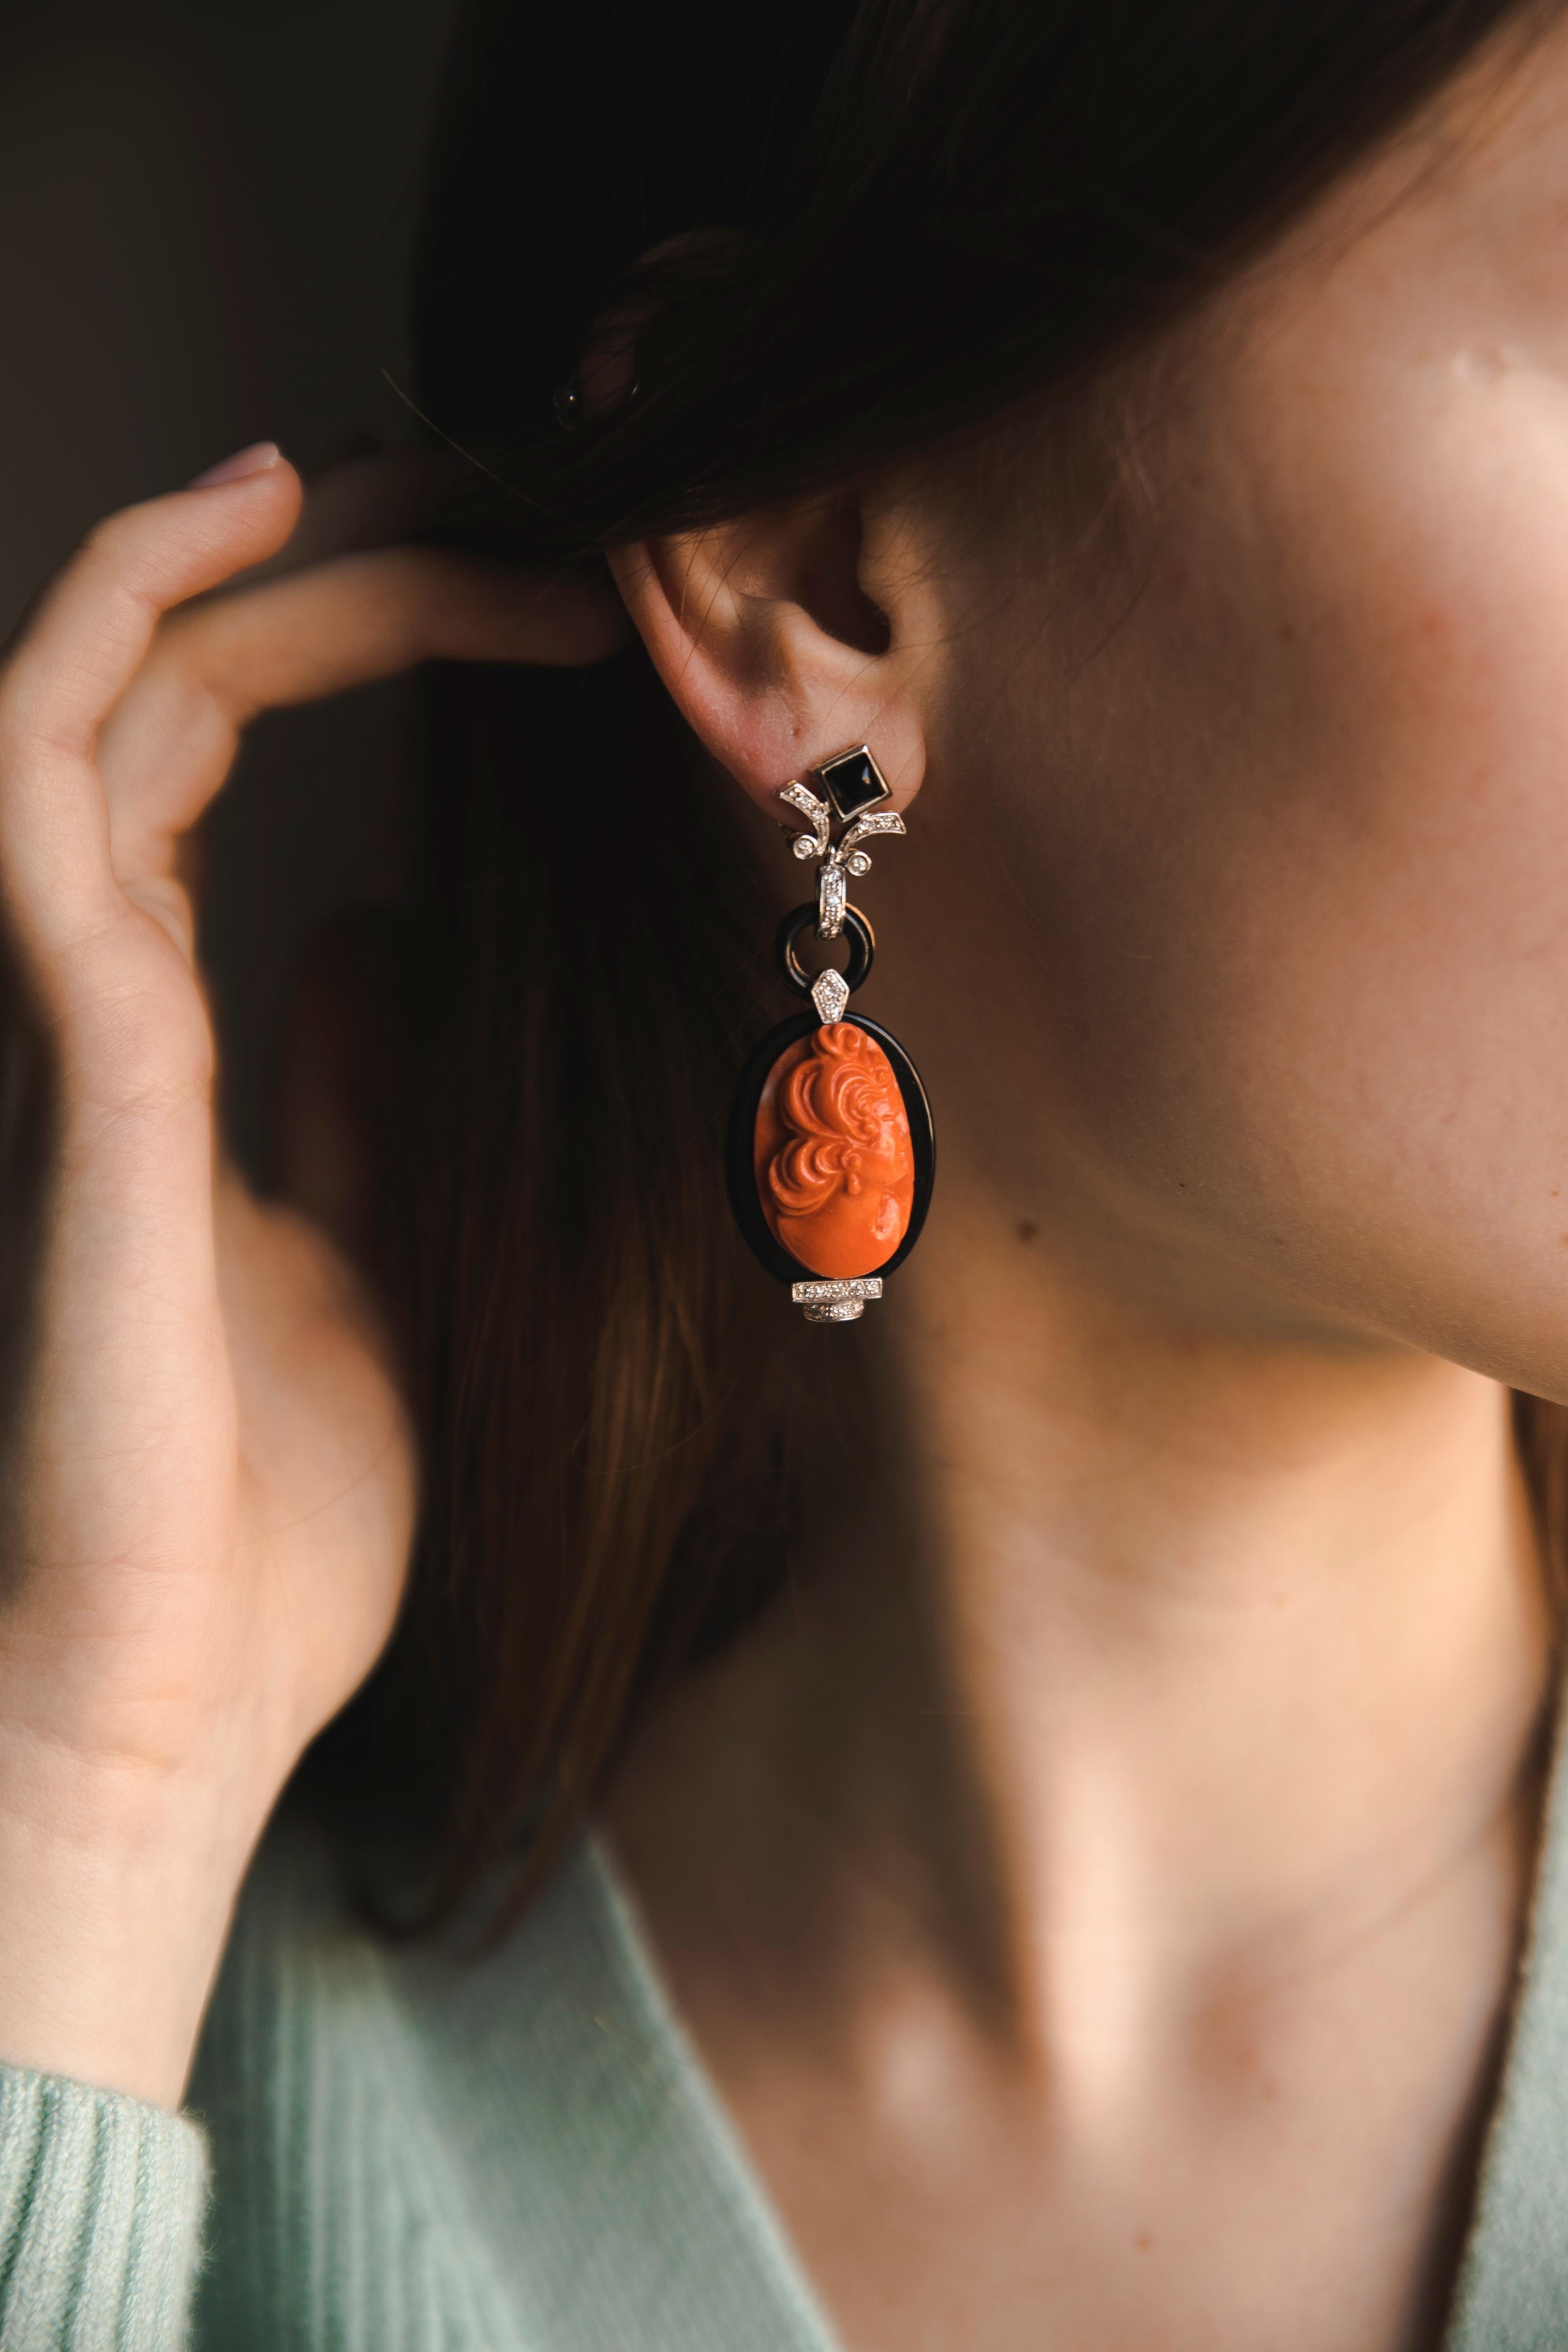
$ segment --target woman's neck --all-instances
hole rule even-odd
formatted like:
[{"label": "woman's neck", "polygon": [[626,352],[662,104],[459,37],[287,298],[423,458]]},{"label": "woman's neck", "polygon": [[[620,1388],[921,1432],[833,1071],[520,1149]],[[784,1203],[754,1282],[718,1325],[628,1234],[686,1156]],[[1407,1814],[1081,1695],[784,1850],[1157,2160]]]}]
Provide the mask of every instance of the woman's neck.
[{"label": "woman's neck", "polygon": [[824,1440],[822,1486],[789,1590],[762,1626],[678,1693],[636,1749],[612,1811],[634,1864],[658,1846],[670,1937],[701,1974],[744,1945],[743,1999],[804,2002],[852,2035],[896,1979],[946,1988],[977,2026],[1100,2101],[1152,2032],[1226,1981],[1258,1991],[1315,1971],[1528,1827],[1550,1643],[1539,1562],[1502,1389],[1448,1364],[1336,1335],[1202,1336],[1189,1316],[1124,1305],[1074,1273],[1051,1232],[1003,1213],[959,1168],[944,1171],[944,1215],[900,1277],[888,1317],[900,1404],[872,1433]]},{"label": "woman's neck", "polygon": [[749,1634],[676,1692],[631,1751],[609,1822],[673,1993],[847,2342],[921,2352],[963,2339],[978,2310],[999,2347],[1202,2340],[1214,2352],[1285,2341],[1312,2352],[1411,2352],[1441,2340],[1500,2044],[1535,1847],[1549,1648],[1542,1580],[1501,1389],[1448,1365],[1322,1330],[1291,1308],[1247,1318],[1237,1293],[1205,1326],[1154,1252],[1134,1303],[1135,1236],[1114,1254],[962,1162],[962,1137],[944,1164],[942,1213],[882,1307],[889,1402],[865,1428],[826,1373],[809,1525],[787,1590]]}]

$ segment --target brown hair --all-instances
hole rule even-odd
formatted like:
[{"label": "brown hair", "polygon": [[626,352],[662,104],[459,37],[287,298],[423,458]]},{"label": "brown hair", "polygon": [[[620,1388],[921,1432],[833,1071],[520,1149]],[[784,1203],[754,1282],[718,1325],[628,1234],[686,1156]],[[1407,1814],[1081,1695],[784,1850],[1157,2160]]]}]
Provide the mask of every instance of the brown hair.
[{"label": "brown hair", "polygon": [[[483,0],[458,37],[433,161],[416,291],[418,402],[437,428],[480,459],[455,530],[540,565],[594,565],[608,544],[827,487],[1031,401],[1063,399],[1163,329],[1521,11],[1516,0],[582,0],[552,11]],[[743,1620],[783,1574],[790,1538],[797,1326],[731,1236],[720,1179],[723,1109],[745,1047],[770,1020],[761,887],[645,659],[634,651],[587,675],[440,673],[432,683],[426,820],[408,987],[409,1073],[395,1150],[390,1274],[405,1315],[428,1486],[413,1593],[393,1659],[362,1713],[430,1797],[438,1830],[437,1912],[504,1849],[542,1871],[593,1804],[650,1688]],[[567,431],[556,409],[595,319],[637,318],[634,395]],[[1560,1550],[1568,1415],[1521,1400],[1523,1455]],[[835,1334],[835,1364],[855,1369],[860,1334]]]}]

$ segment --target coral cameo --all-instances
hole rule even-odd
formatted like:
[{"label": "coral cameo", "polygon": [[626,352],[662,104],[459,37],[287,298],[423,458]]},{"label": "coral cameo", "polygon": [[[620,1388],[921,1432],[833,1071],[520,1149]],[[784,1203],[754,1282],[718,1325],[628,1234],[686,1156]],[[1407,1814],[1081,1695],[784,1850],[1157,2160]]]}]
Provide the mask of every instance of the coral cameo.
[{"label": "coral cameo", "polygon": [[754,1129],[754,1163],[759,1203],[773,1237],[803,1267],[820,1276],[844,1280],[874,1273],[895,1253],[910,1224],[915,1188],[915,1162],[908,1115],[892,1065],[876,1040],[852,1021],[822,1025],[784,1050],[767,1076],[759,1100]]}]

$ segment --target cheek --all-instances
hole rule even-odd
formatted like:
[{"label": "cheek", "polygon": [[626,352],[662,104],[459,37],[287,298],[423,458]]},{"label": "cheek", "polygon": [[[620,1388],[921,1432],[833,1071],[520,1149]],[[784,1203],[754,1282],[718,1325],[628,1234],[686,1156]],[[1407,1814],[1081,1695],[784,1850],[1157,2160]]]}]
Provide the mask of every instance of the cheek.
[{"label": "cheek", "polygon": [[1166,500],[1143,593],[1077,688],[1072,740],[1047,828],[1017,811],[1013,853],[1028,864],[1048,927],[1072,1090],[1087,1148],[1111,1181],[1318,1304],[1519,1382],[1568,1395],[1568,402],[1550,377],[1479,375],[1456,365],[1375,383],[1363,397],[1268,418],[1268,444],[1235,437]]}]

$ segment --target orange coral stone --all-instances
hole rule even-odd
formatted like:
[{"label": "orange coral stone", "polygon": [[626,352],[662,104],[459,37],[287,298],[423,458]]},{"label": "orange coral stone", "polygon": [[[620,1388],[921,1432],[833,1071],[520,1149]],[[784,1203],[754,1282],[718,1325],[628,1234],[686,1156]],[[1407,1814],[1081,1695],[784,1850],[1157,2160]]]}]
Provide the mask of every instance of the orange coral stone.
[{"label": "orange coral stone", "polygon": [[759,1197],[765,1219],[778,1243],[810,1273],[839,1280],[871,1274],[892,1255],[907,1230],[913,1202],[914,1159],[908,1118],[892,1066],[877,1041],[851,1022],[823,1025],[785,1050],[769,1075],[758,1103],[754,1161]]}]

